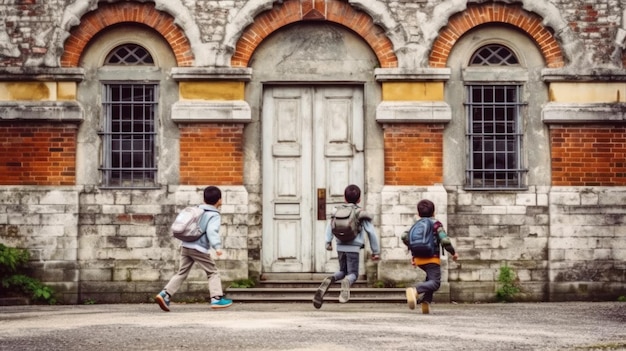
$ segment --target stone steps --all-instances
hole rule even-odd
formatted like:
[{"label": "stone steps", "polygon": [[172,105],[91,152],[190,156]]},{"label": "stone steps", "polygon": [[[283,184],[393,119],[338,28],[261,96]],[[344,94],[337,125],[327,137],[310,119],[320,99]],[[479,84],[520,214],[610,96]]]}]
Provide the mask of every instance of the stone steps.
[{"label": "stone steps", "polygon": [[[312,301],[314,295],[321,282],[328,274],[309,273],[288,273],[278,274],[264,274],[260,282],[254,288],[234,288],[228,287],[226,290],[227,296],[237,302],[308,302]],[[367,286],[367,281],[362,277],[359,278],[350,289],[350,301],[361,302],[367,303],[386,302],[405,302],[405,288],[373,288]],[[335,283],[330,288],[325,296],[324,300],[328,302],[338,302],[338,298],[340,290],[340,284]]]}]

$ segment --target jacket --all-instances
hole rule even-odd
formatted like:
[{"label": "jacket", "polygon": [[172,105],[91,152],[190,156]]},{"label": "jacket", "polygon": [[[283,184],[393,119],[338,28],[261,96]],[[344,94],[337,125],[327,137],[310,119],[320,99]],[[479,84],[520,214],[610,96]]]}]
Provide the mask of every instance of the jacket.
[{"label": "jacket", "polygon": [[[372,254],[380,255],[380,249],[377,236],[374,227],[369,218],[363,211],[359,215],[361,224],[361,231],[352,242],[342,242],[338,240],[335,240],[337,246],[335,250],[343,252],[360,252],[361,248],[363,248],[365,243],[365,236],[367,234]],[[326,230],[326,234],[325,241],[327,246],[330,245],[334,237],[331,228],[331,224],[329,220]]]},{"label": "jacket", "polygon": [[[412,263],[415,265],[422,265],[430,263],[440,264],[440,246],[443,246],[444,249],[454,256],[455,250],[452,244],[450,239],[445,231],[442,223],[434,218],[429,218],[433,223],[433,229],[437,235],[436,237],[438,243],[434,257],[423,258],[425,257],[412,257]],[[404,244],[408,247],[409,243],[408,236],[409,232],[408,230],[403,233],[401,238]]]},{"label": "jacket", "polygon": [[203,253],[208,253],[211,248],[218,250],[222,245],[219,233],[221,222],[221,216],[218,209],[211,205],[204,204],[199,206],[202,209],[206,210],[199,222],[200,228],[205,228],[205,235],[203,235],[197,240],[190,242],[182,242],[183,247],[196,250]]}]

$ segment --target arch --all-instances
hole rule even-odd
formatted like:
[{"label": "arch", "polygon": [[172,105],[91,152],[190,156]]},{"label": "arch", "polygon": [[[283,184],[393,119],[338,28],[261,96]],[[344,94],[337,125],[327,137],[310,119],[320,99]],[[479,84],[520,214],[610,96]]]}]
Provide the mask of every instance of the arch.
[{"label": "arch", "polygon": [[493,3],[469,7],[464,11],[452,16],[433,44],[429,57],[429,66],[439,68],[446,67],[448,57],[453,46],[460,37],[471,29],[483,24],[496,22],[509,24],[518,28],[527,33],[538,46],[545,60],[547,67],[552,68],[559,68],[564,66],[565,62],[562,50],[552,33],[544,26],[540,17],[517,6],[506,6],[501,4]]},{"label": "arch", "polygon": [[259,14],[254,21],[242,34],[236,44],[231,60],[231,67],[247,67],[250,59],[255,50],[265,38],[278,29],[292,23],[300,21],[327,21],[342,25],[352,30],[367,42],[374,52],[382,68],[394,68],[398,66],[398,60],[393,50],[393,44],[381,27],[377,26],[371,16],[363,12],[357,11],[346,2],[335,0],[321,1],[299,0],[288,0],[283,3],[265,12]]},{"label": "arch", "polygon": [[169,45],[174,53],[178,66],[193,66],[194,57],[190,43],[181,28],[176,25],[172,16],[157,10],[153,4],[125,3],[105,4],[101,5],[98,10],[87,13],[81,20],[80,25],[73,29],[69,37],[65,42],[63,54],[61,60],[61,67],[77,67],[83,51],[89,42],[98,32],[111,25],[127,22],[140,23],[152,28],[162,35]]}]

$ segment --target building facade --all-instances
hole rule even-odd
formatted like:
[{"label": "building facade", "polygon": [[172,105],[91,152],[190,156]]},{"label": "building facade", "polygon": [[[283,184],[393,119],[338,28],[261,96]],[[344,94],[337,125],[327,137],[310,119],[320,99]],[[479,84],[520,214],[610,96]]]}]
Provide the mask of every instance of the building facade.
[{"label": "building facade", "polygon": [[[176,212],[188,204],[201,202],[203,187],[217,184],[224,194],[222,234],[226,255],[218,260],[225,280],[260,279],[264,273],[322,273],[336,270],[336,254],[324,250],[324,229],[333,207],[343,201],[343,189],[354,182],[363,190],[362,204],[372,216],[382,245],[382,261],[361,265],[370,282],[402,283],[417,278],[399,236],[415,219],[417,202],[424,197],[432,200],[459,253],[459,262],[443,259],[444,283],[439,299],[469,302],[494,300],[499,269],[506,265],[514,270],[526,301],[611,300],[626,293],[626,108],[625,0],[239,0],[69,1],[8,0],[1,3],[0,44],[0,243],[30,250],[34,274],[55,289],[64,303],[148,301],[177,269],[177,243],[167,232]],[[183,289],[190,297],[205,293],[205,276],[194,270]]]}]

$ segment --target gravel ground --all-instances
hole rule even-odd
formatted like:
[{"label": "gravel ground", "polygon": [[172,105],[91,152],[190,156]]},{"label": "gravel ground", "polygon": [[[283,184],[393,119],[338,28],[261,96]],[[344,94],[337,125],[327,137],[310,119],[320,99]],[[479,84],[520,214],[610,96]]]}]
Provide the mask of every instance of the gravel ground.
[{"label": "gravel ground", "polygon": [[211,310],[208,304],[172,304],[170,313],[162,312],[156,304],[49,306],[20,306],[0,307],[0,350],[89,350],[302,350],[449,350],[533,350],[550,351],[573,350],[626,350],[626,302],[578,303],[560,303],[466,304],[433,304],[431,314],[423,315],[419,309],[409,310],[405,304],[325,303],[319,311],[308,303],[236,303],[228,309]]}]

